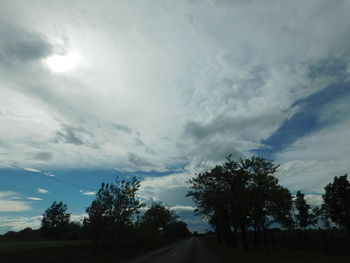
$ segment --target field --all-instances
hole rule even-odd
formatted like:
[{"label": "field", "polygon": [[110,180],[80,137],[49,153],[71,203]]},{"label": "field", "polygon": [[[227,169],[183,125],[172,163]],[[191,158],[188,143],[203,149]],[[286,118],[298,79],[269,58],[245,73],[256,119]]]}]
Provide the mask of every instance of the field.
[{"label": "field", "polygon": [[100,243],[95,243],[91,241],[47,241],[25,242],[6,242],[0,243],[0,263],[32,262],[34,263],[43,262],[53,263],[64,262],[102,262],[107,260],[111,260],[114,262],[121,262],[136,256],[169,244],[175,240],[160,243],[129,247],[118,248],[110,244]]},{"label": "field", "polygon": [[285,248],[275,247],[271,247],[267,250],[263,247],[255,248],[251,248],[247,251],[245,251],[241,248],[235,249],[225,244],[219,244],[215,239],[211,238],[205,238],[205,243],[210,251],[214,254],[218,256],[223,262],[233,262],[256,263],[256,262],[263,263],[284,263],[282,262],[291,263],[308,263],[312,262],[323,263],[341,263],[350,262],[350,254],[328,254],[324,252],[306,249]]}]

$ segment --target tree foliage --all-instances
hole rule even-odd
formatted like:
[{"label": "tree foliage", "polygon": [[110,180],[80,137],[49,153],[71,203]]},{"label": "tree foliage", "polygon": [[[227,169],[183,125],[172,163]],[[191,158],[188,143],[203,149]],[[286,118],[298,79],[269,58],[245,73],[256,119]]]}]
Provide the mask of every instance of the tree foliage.
[{"label": "tree foliage", "polygon": [[329,183],[325,188],[325,193],[323,196],[324,206],[333,222],[340,226],[350,230],[350,184],[347,178],[347,174],[339,177],[335,177],[333,183]]},{"label": "tree foliage", "polygon": [[57,239],[61,237],[62,235],[68,228],[70,220],[70,215],[67,211],[67,205],[62,202],[57,202],[55,201],[49,208],[45,210],[42,220],[41,225],[41,229],[43,233],[47,238],[52,239]]},{"label": "tree foliage", "polygon": [[297,211],[298,212],[296,216],[297,221],[300,228],[304,229],[310,225],[311,223],[312,225],[312,217],[310,211],[310,206],[306,201],[304,197],[305,195],[298,191],[296,195],[295,204]]},{"label": "tree foliage", "polygon": [[168,208],[164,206],[160,203],[153,203],[150,208],[146,211],[142,217],[142,222],[143,226],[150,230],[153,233],[162,232],[165,230],[166,226],[177,221],[177,216]]},{"label": "tree foliage", "polygon": [[125,238],[128,231],[132,226],[135,213],[138,212],[143,205],[136,197],[136,193],[140,186],[140,182],[134,177],[129,181],[116,179],[115,183],[111,184],[106,184],[102,183],[101,187],[96,195],[96,199],[92,202],[91,206],[86,209],[89,217],[84,220],[85,225],[89,228],[91,233],[95,239],[107,239],[111,241],[122,242]]},{"label": "tree foliage", "polygon": [[219,235],[220,240],[223,236],[226,242],[236,245],[236,234],[239,230],[241,234],[244,247],[247,248],[247,242],[246,233],[249,228],[253,228],[255,235],[255,241],[260,242],[263,237],[263,233],[269,226],[273,222],[285,223],[286,219],[285,214],[288,214],[291,209],[292,200],[290,192],[278,184],[278,179],[273,176],[279,166],[264,158],[254,157],[247,159],[241,159],[238,161],[231,160],[230,155],[226,162],[213,168],[211,171],[206,171],[198,174],[188,182],[191,184],[188,196],[191,196],[197,207],[196,211],[209,221],[214,227]]},{"label": "tree foliage", "polygon": [[189,236],[190,234],[190,233],[185,222],[179,221],[174,221],[176,222],[172,222],[166,225],[164,229],[164,237],[167,238],[184,238]]}]

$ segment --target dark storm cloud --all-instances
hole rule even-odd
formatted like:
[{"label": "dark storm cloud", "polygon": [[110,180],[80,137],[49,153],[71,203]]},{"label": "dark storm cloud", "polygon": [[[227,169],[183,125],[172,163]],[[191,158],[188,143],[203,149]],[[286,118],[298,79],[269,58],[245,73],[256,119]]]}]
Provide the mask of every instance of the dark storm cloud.
[{"label": "dark storm cloud", "polygon": [[0,63],[7,65],[12,65],[15,61],[24,62],[28,61],[35,60],[45,57],[52,53],[52,46],[41,36],[35,33],[29,32],[17,27],[4,23],[0,21]]},{"label": "dark storm cloud", "polygon": [[244,137],[250,137],[264,129],[269,128],[281,119],[280,114],[268,114],[263,116],[257,116],[246,118],[236,118],[218,117],[212,121],[206,124],[202,124],[198,122],[189,122],[185,125],[184,130],[184,136],[192,138],[196,140],[205,140],[209,137],[217,135],[233,135],[240,134]]},{"label": "dark storm cloud", "polygon": [[139,133],[135,139],[135,144],[138,146],[140,146],[144,148],[147,153],[154,155],[155,153],[155,151],[144,143],[140,137]]},{"label": "dark storm cloud", "polygon": [[129,127],[128,126],[114,123],[112,123],[112,127],[117,130],[120,131],[130,134],[131,134],[133,130]]},{"label": "dark storm cloud", "polygon": [[128,159],[132,164],[141,169],[154,168],[157,166],[146,159],[147,158],[142,157],[135,153],[129,153],[128,155]]},{"label": "dark storm cloud", "polygon": [[83,145],[84,143],[82,139],[78,137],[76,133],[77,129],[64,125],[63,127],[63,131],[57,131],[55,139],[54,139],[56,143],[61,142],[71,144],[79,145]]},{"label": "dark storm cloud", "polygon": [[43,161],[47,161],[52,160],[53,156],[54,155],[50,152],[44,151],[46,152],[42,152],[34,153],[33,155],[34,159]]},{"label": "dark storm cloud", "polygon": [[[184,154],[194,154],[195,156],[199,156],[204,160],[208,160],[216,162],[224,160],[230,153],[234,159],[242,158],[249,149],[255,148],[258,144],[256,138],[263,137],[270,132],[274,126],[276,130],[283,116],[280,112],[275,114],[267,114],[260,116],[230,118],[225,116],[219,116],[208,123],[190,122],[185,125],[183,135],[185,139],[189,139],[192,143],[187,145],[183,144],[178,145]],[[240,141],[236,139],[240,137]]]},{"label": "dark storm cloud", "polygon": [[93,142],[94,136],[92,132],[87,130],[87,129],[80,127],[74,127],[64,124],[62,124],[62,130],[56,132],[56,134],[53,140],[54,143],[62,143],[73,144],[78,146],[83,145],[93,148],[98,148],[98,146]]},{"label": "dark storm cloud", "polygon": [[310,65],[309,70],[309,74],[308,74],[311,79],[314,79],[321,76],[326,77],[342,77],[347,74],[347,70],[349,62],[348,60],[337,58],[329,58],[327,59],[322,59],[317,63]]}]

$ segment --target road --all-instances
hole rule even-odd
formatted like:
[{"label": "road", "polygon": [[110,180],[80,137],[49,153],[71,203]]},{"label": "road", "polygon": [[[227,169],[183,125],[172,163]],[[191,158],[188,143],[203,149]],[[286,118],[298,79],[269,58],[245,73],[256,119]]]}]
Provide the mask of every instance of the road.
[{"label": "road", "polygon": [[157,250],[144,255],[126,262],[127,263],[198,263],[219,263],[219,260],[207,250],[202,241],[195,237],[190,238],[163,248]]}]

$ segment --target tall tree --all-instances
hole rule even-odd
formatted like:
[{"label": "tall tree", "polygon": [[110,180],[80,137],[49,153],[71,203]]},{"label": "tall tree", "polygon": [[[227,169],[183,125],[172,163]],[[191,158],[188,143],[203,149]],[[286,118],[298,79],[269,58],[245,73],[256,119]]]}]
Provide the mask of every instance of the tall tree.
[{"label": "tall tree", "polygon": [[296,217],[298,224],[299,227],[305,230],[312,222],[310,210],[310,205],[308,204],[307,203],[304,197],[305,195],[298,191],[296,195],[295,204],[296,209],[298,213],[297,213]]},{"label": "tall tree", "polygon": [[70,220],[70,213],[67,213],[67,205],[62,202],[57,202],[55,201],[49,208],[45,210],[42,220],[41,225],[41,230],[46,237],[50,239],[57,239],[61,237],[62,237],[62,235],[68,228]]},{"label": "tall tree", "polygon": [[197,207],[197,212],[203,215],[216,228],[219,238],[223,236],[225,241],[234,245],[235,243],[236,232],[241,232],[243,246],[247,248],[248,245],[246,232],[248,228],[253,228],[258,238],[263,230],[264,231],[273,220],[281,219],[280,210],[282,205],[285,212],[289,213],[291,205],[291,197],[288,190],[278,185],[278,181],[273,175],[277,170],[278,166],[272,162],[263,158],[255,157],[248,159],[242,159],[238,161],[231,160],[231,156],[229,156],[226,162],[213,168],[211,171],[207,171],[197,174],[197,176],[188,181],[191,185],[188,194],[194,201]]},{"label": "tall tree", "polygon": [[278,170],[279,165],[274,164],[274,162],[260,157],[253,157],[250,159],[246,159],[244,163],[246,168],[250,174],[252,182],[249,187],[250,195],[251,209],[250,214],[251,222],[255,235],[255,243],[260,244],[263,237],[266,245],[266,238],[265,231],[272,222],[272,216],[276,214],[276,204],[281,204],[285,199],[278,199],[284,197],[283,192],[284,194],[283,188],[278,185],[278,179],[272,175]]},{"label": "tall tree", "polygon": [[325,188],[325,193],[323,196],[324,203],[324,207],[327,211],[332,221],[341,227],[343,227],[350,231],[350,184],[347,178],[347,174],[339,177],[335,177],[333,183],[328,184]]},{"label": "tall tree", "polygon": [[278,186],[275,190],[274,194],[273,196],[274,200],[271,205],[271,213],[273,217],[275,222],[278,223],[284,228],[288,230],[289,237],[291,237],[292,232],[294,228],[295,224],[292,214],[292,205],[293,203],[292,196],[289,190],[280,186]]},{"label": "tall tree", "polygon": [[134,177],[129,181],[116,179],[115,183],[111,184],[102,184],[96,195],[96,199],[92,202],[91,206],[86,209],[88,216],[83,223],[90,229],[95,239],[107,239],[114,242],[122,243],[125,238],[132,227],[135,213],[139,211],[142,206],[145,206],[136,198],[136,193],[140,186],[140,182]]}]

